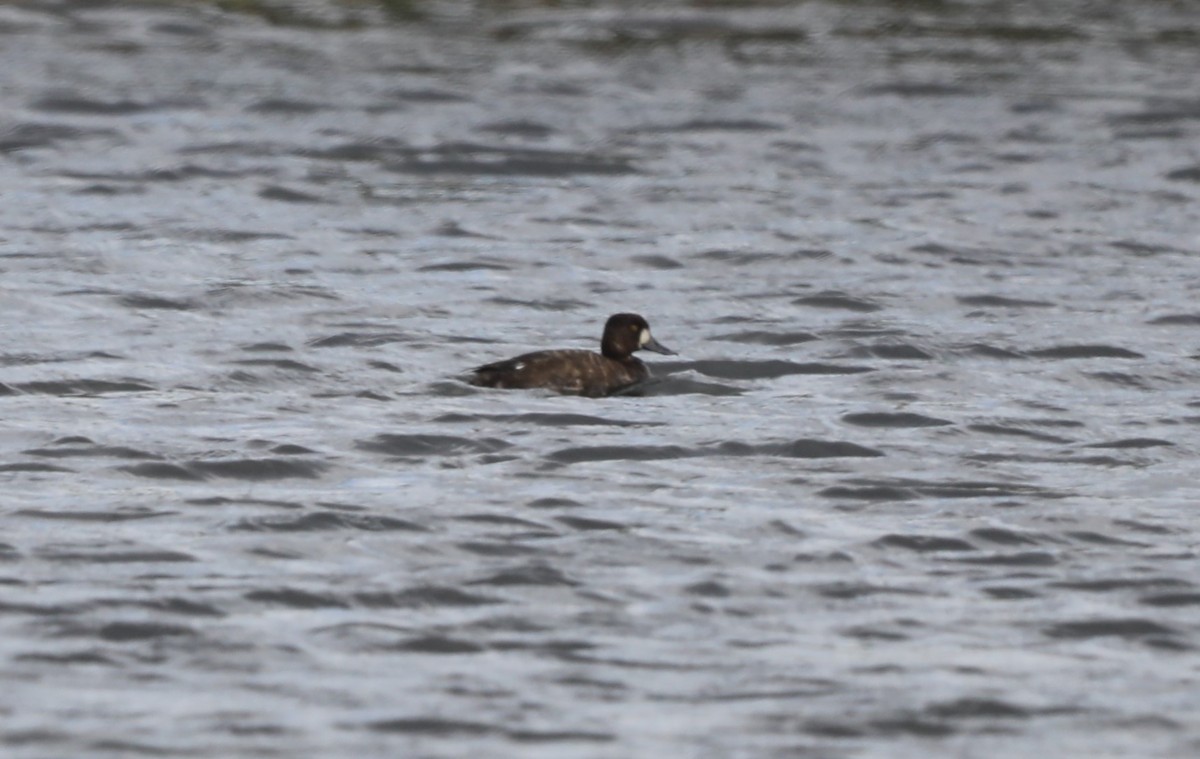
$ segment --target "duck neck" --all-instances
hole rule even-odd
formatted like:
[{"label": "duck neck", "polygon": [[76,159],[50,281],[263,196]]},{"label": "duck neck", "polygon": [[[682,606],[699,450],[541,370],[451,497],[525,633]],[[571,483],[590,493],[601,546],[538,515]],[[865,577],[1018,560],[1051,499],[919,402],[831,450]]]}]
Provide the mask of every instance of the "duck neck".
[{"label": "duck neck", "polygon": [[601,354],[607,358],[614,360],[623,362],[627,361],[632,357],[630,353],[622,349],[614,343],[606,340],[602,341],[601,350]]}]

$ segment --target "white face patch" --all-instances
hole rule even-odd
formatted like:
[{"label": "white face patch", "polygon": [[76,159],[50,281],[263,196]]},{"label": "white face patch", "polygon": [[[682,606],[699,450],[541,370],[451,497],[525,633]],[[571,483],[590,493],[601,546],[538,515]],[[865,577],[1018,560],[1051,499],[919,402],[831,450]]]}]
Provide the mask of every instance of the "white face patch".
[{"label": "white face patch", "polygon": [[643,347],[650,342],[652,338],[649,329],[643,328],[640,333],[639,340],[639,347]]}]

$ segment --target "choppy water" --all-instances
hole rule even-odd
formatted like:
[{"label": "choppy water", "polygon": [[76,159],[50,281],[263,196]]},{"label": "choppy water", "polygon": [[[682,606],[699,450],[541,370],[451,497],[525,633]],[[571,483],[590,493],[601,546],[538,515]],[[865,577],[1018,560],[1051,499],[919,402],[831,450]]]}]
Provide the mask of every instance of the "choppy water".
[{"label": "choppy water", "polygon": [[[1195,539],[1199,437],[1200,15],[1189,3],[823,3],[568,10],[434,6],[426,19],[335,29],[192,8],[58,3],[0,5],[0,221],[0,745],[6,757],[91,756],[999,757],[1036,756],[1192,757],[1200,753],[1200,578]],[[453,378],[464,369],[533,348],[594,346],[606,315],[641,311],[679,358],[649,357],[658,378],[641,396],[597,400],[472,389]],[[303,21],[337,22],[366,10],[305,4]]]}]

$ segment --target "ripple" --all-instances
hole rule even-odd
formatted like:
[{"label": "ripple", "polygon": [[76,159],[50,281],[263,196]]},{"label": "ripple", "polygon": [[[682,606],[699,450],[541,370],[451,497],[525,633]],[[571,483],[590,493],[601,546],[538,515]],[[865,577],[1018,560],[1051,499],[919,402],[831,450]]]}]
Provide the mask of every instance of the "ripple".
[{"label": "ripple", "polygon": [[853,357],[875,357],[890,360],[934,360],[934,355],[914,345],[902,344],[884,344],[879,345],[860,347],[852,350],[847,354]]},{"label": "ripple", "polygon": [[28,462],[26,463],[20,463],[0,464],[0,472],[73,472],[74,470],[67,467],[59,466],[41,462]]},{"label": "ripple", "polygon": [[927,595],[922,591],[913,589],[855,582],[841,582],[818,586],[816,590],[823,597],[842,600],[850,600],[879,595]]},{"label": "ripple", "polygon": [[984,307],[1011,308],[1041,308],[1052,307],[1057,304],[1046,301],[1022,299],[996,295],[957,296],[957,301],[965,305]]},{"label": "ripple", "polygon": [[600,446],[584,446],[562,449],[546,456],[549,460],[563,464],[618,460],[642,461],[714,456],[774,456],[807,459],[879,457],[885,455],[880,451],[844,441],[828,441],[813,439],[800,439],[795,441],[776,443],[752,444],[730,441],[694,448],[670,445],[622,446],[618,445]]},{"label": "ripple", "polygon": [[685,266],[675,259],[664,255],[637,255],[628,259],[634,264],[652,269],[665,270],[679,269]]},{"label": "ripple", "polygon": [[[195,179],[222,179],[229,180],[253,176],[257,173],[252,170],[233,170],[217,169],[190,163],[186,163],[170,168],[161,167],[142,171],[118,172],[90,172],[68,171],[61,174],[65,178],[81,180],[93,180],[134,185],[184,182]],[[210,229],[212,230],[181,230],[181,234],[196,240],[204,240],[232,242],[265,238],[282,240],[284,236],[272,233],[243,233],[230,230]]]},{"label": "ripple", "polygon": [[1044,498],[1059,498],[1064,496],[1057,491],[1042,487],[1001,482],[965,480],[961,481],[949,480],[940,482],[900,478],[894,479],[855,479],[847,480],[847,484],[826,488],[818,493],[827,497],[877,501],[894,500],[906,500],[922,496],[940,498],[1008,498],[1020,496]]},{"label": "ripple", "polygon": [[1138,638],[1149,636],[1174,636],[1176,630],[1151,620],[1140,618],[1100,618],[1058,623],[1044,629],[1043,633],[1050,637],[1068,639],[1086,639],[1100,637]]},{"label": "ripple", "polygon": [[968,430],[981,433],[1000,436],[1019,437],[1042,442],[1065,444],[1073,442],[1072,439],[1040,432],[1007,425],[993,424],[972,424],[967,426]]},{"label": "ripple", "polygon": [[1026,358],[1026,356],[1018,351],[1002,348],[981,343],[973,343],[963,347],[966,353],[976,356],[995,359],[1005,359],[1005,360]]},{"label": "ripple", "polygon": [[683,458],[700,455],[696,450],[677,446],[629,446],[611,445],[609,446],[585,446],[562,449],[549,454],[547,458],[558,463],[571,464],[575,463],[620,460],[643,461]]},{"label": "ripple", "polygon": [[470,423],[487,420],[508,423],[528,423],[542,426],[555,427],[595,426],[636,427],[647,427],[662,426],[662,423],[618,419],[573,413],[530,412],[518,414],[475,414],[449,413],[436,417],[433,421],[445,423]]},{"label": "ripple", "polygon": [[322,511],[305,514],[298,517],[256,517],[239,520],[227,528],[234,531],[269,532],[303,532],[347,529],[369,531],[390,531],[394,530],[417,531],[426,531],[424,527],[412,522],[392,517],[363,514],[347,514],[328,511]]},{"label": "ripple", "polygon": [[465,95],[438,88],[419,88],[417,89],[403,89],[393,90],[389,94],[399,100],[418,103],[461,103],[468,102],[472,99]]},{"label": "ripple", "polygon": [[228,362],[235,365],[258,367],[266,367],[290,372],[315,373],[321,371],[316,368],[298,361],[286,359],[241,359]]},{"label": "ripple", "polygon": [[710,120],[700,119],[693,119],[679,123],[656,126],[637,127],[629,131],[637,133],[669,133],[692,132],[766,132],[781,131],[784,127],[778,124],[759,120],[749,119]]},{"label": "ripple", "polygon": [[480,126],[479,130],[497,134],[508,135],[540,139],[554,134],[557,130],[546,124],[540,122],[520,120],[500,121],[488,123]]},{"label": "ripple", "polygon": [[614,53],[625,53],[631,44],[678,46],[690,41],[703,42],[717,41],[728,47],[774,43],[791,47],[807,41],[808,35],[804,29],[775,21],[770,23],[754,23],[703,11],[680,10],[667,14],[656,12],[654,6],[647,6],[647,10],[632,12],[537,16],[518,16],[493,25],[491,32],[496,39],[503,41],[519,40],[530,37],[554,39],[559,42],[587,44],[589,48]]},{"label": "ripple", "polygon": [[77,380],[39,381],[14,384],[10,386],[25,393],[61,396],[95,396],[113,393],[131,393],[153,391],[154,387],[140,380],[130,380],[118,381],[87,379],[75,379]]},{"label": "ripple", "polygon": [[994,586],[982,588],[982,590],[988,597],[1005,601],[1015,601],[1033,599],[1041,597],[1039,593],[1027,589],[1008,586]]},{"label": "ripple", "polygon": [[408,639],[388,647],[393,650],[444,655],[466,654],[479,653],[489,649],[484,645],[466,640],[434,634]]},{"label": "ripple", "polygon": [[655,377],[644,383],[618,395],[622,396],[641,397],[696,395],[723,397],[744,395],[743,389],[717,383],[704,382],[677,376],[668,376],[661,378]]},{"label": "ripple", "polygon": [[514,586],[575,586],[579,583],[571,579],[559,570],[543,565],[531,565],[498,572],[483,579],[471,581],[471,585]]},{"label": "ripple", "polygon": [[1200,183],[1200,165],[1197,165],[1173,170],[1166,173],[1165,178],[1172,181],[1181,181],[1196,182]]},{"label": "ripple", "polygon": [[315,479],[329,466],[321,462],[269,458],[265,459],[239,459],[218,461],[198,460],[180,464],[160,462],[138,464],[118,468],[136,476],[154,479],[173,479],[199,481],[212,477],[220,477],[252,481],[268,481],[294,478]]},{"label": "ripple", "polygon": [[629,529],[629,526],[615,521],[592,518],[571,516],[556,517],[556,521],[566,526],[579,531],[623,531]]},{"label": "ripple", "polygon": [[328,109],[332,106],[314,102],[283,98],[266,98],[255,102],[246,107],[247,112],[257,113],[291,115],[298,115],[309,114]]},{"label": "ripple", "polygon": [[598,742],[605,743],[617,741],[618,736],[611,733],[576,730],[522,730],[518,729],[505,731],[507,736],[511,741],[529,743],[582,742]]},{"label": "ripple", "polygon": [[197,99],[178,99],[155,101],[113,100],[101,100],[78,95],[64,93],[45,96],[34,101],[31,105],[34,109],[46,112],[98,116],[128,116],[134,114],[164,110],[201,108],[205,104]]},{"label": "ripple", "polygon": [[830,375],[855,374],[873,371],[871,367],[817,363],[802,363],[780,360],[746,361],[718,360],[702,360],[689,362],[660,362],[656,365],[670,371],[689,369],[711,377],[738,380],[771,379],[792,375]]},{"label": "ripple", "polygon": [[1127,359],[1144,358],[1144,354],[1118,347],[1105,345],[1061,345],[1038,350],[1028,351],[1028,355],[1039,358],[1066,359],[1109,358]]},{"label": "ripple", "polygon": [[566,312],[588,307],[588,303],[579,300],[567,298],[528,300],[522,300],[505,296],[498,296],[488,300],[490,302],[502,305],[514,306],[539,311]]},{"label": "ripple", "polygon": [[61,142],[78,140],[94,137],[114,137],[118,133],[109,129],[86,129],[64,124],[27,122],[6,127],[0,131],[0,154],[36,148],[51,147]]},{"label": "ripple", "polygon": [[467,735],[476,736],[503,732],[498,726],[480,722],[448,719],[437,717],[405,717],[369,722],[364,726],[375,732],[438,736],[442,737]]},{"label": "ripple", "polygon": [[983,94],[961,86],[932,82],[915,82],[911,81],[869,86],[862,89],[863,95],[882,96],[888,95],[909,98],[952,97],[972,96]]},{"label": "ripple", "polygon": [[146,463],[121,467],[122,470],[139,477],[154,479],[172,479],[198,481],[206,479],[205,475],[193,471],[180,465],[167,463]]},{"label": "ripple", "polygon": [[1192,313],[1186,314],[1169,314],[1154,318],[1147,323],[1153,325],[1171,325],[1194,326],[1200,325],[1200,314]]},{"label": "ripple", "polygon": [[1010,529],[994,527],[973,529],[969,534],[973,537],[983,541],[1004,545],[1025,545],[1038,544],[1049,539],[1045,536],[1035,535],[1015,531]]},{"label": "ripple", "polygon": [[121,643],[148,640],[156,640],[169,637],[189,637],[197,635],[196,631],[188,626],[150,622],[112,622],[101,627],[97,633],[98,637],[103,640]]},{"label": "ripple", "polygon": [[1105,545],[1141,547],[1147,547],[1151,545],[1143,542],[1128,540],[1092,531],[1068,531],[1064,533],[1068,538],[1081,542],[1101,545]]},{"label": "ripple", "polygon": [[932,427],[953,425],[954,423],[948,420],[906,412],[891,413],[883,412],[864,412],[847,414],[841,417],[842,421],[852,425],[875,428],[909,428]]},{"label": "ripple", "polygon": [[483,271],[509,271],[512,267],[508,265],[484,258],[446,262],[423,266],[418,269],[419,272],[460,272]]},{"label": "ripple", "polygon": [[862,501],[877,501],[881,502],[909,500],[918,497],[918,493],[913,489],[888,485],[861,485],[859,486],[831,486],[818,491],[819,495],[829,498]]},{"label": "ripple", "polygon": [[545,553],[543,549],[517,543],[492,541],[465,541],[456,544],[456,547],[462,550],[479,556],[494,557],[512,557],[527,556]]},{"label": "ripple", "polygon": [[722,583],[712,580],[691,584],[683,588],[683,591],[691,595],[710,598],[728,598],[731,594],[729,587]]},{"label": "ripple", "polygon": [[1023,719],[1031,716],[1030,710],[999,699],[975,697],[966,697],[950,701],[938,702],[928,705],[924,711],[932,716],[947,719]]},{"label": "ripple", "polygon": [[455,607],[472,607],[501,603],[500,599],[466,592],[453,587],[432,585],[420,585],[400,591],[362,592],[354,594],[354,599],[362,605],[371,608],[415,608],[444,606]]},{"label": "ripple", "polygon": [[1126,438],[1107,442],[1090,444],[1085,447],[1094,448],[1123,449],[1141,449],[1159,447],[1175,447],[1175,444],[1169,441],[1156,438]]},{"label": "ripple", "polygon": [[36,663],[47,663],[55,665],[94,665],[117,666],[117,660],[95,650],[85,650],[59,654],[43,653],[34,653],[18,654],[13,659],[17,661],[24,661]]},{"label": "ripple", "polygon": [[1046,552],[1029,551],[974,557],[960,558],[955,560],[962,563],[997,566],[1038,567],[1054,566],[1059,563],[1055,556]]},{"label": "ripple", "polygon": [[328,466],[322,462],[301,461],[286,459],[265,458],[267,459],[241,459],[218,461],[195,461],[188,464],[188,469],[207,475],[245,480],[264,481],[293,478],[316,479]]},{"label": "ripple", "polygon": [[246,600],[259,603],[300,609],[349,608],[349,604],[340,598],[330,594],[322,594],[294,588],[281,588],[277,589],[252,591],[244,594]]},{"label": "ripple", "polygon": [[774,332],[759,330],[749,330],[715,336],[711,339],[732,342],[749,343],[778,346],[788,346],[818,340],[818,336],[808,332]]},{"label": "ripple", "polygon": [[398,173],[425,175],[458,175],[488,177],[500,176],[519,177],[566,177],[578,175],[598,175],[621,176],[639,173],[629,157],[569,151],[467,143],[446,143],[425,148],[379,142],[375,143],[349,143],[323,150],[307,150],[302,153],[312,158],[336,161],[358,160],[381,161],[386,169]]},{"label": "ripple", "polygon": [[505,441],[493,438],[466,438],[446,435],[430,434],[377,434],[373,439],[356,443],[358,449],[400,457],[427,456],[441,456],[492,453],[512,447]]},{"label": "ripple", "polygon": [[1168,593],[1154,594],[1141,597],[1138,602],[1144,605],[1164,607],[1200,606],[1200,593],[1194,592],[1189,593]]},{"label": "ripple", "polygon": [[375,347],[398,342],[407,342],[413,340],[410,336],[397,332],[382,331],[384,332],[344,332],[312,340],[307,343],[310,347],[322,348],[351,346],[356,347]]},{"label": "ripple", "polygon": [[272,201],[301,204],[317,204],[330,202],[320,196],[286,187],[278,185],[268,185],[259,190],[258,197]]},{"label": "ripple", "polygon": [[976,550],[975,546],[964,540],[950,537],[927,535],[913,535],[889,534],[875,541],[875,545],[887,548],[901,548],[916,552],[971,551]]},{"label": "ripple", "polygon": [[62,562],[104,564],[131,563],[173,563],[197,561],[196,557],[182,552],[158,549],[125,549],[115,546],[107,546],[94,549],[48,548],[39,551],[38,555],[45,559]]},{"label": "ripple", "polygon": [[131,459],[160,460],[161,456],[136,449],[123,446],[105,446],[93,444],[87,440],[88,445],[65,447],[26,449],[23,453],[27,455],[51,458],[88,457]]},{"label": "ripple", "polygon": [[703,260],[742,266],[764,263],[772,263],[789,260],[793,257],[789,254],[776,252],[715,249],[698,253],[695,257]]},{"label": "ripple", "polygon": [[881,310],[882,306],[869,300],[852,297],[844,293],[832,291],[828,291],[819,294],[793,299],[793,304],[818,308],[846,310],[858,313],[869,313]]},{"label": "ripple", "polygon": [[159,511],[143,508],[132,508],[110,511],[59,511],[44,509],[21,509],[13,512],[14,515],[40,519],[74,522],[92,522],[101,523],[134,521],[174,515],[178,513],[174,511]]},{"label": "ripple", "polygon": [[118,297],[117,302],[124,307],[136,310],[163,310],[186,311],[193,310],[198,307],[196,301],[174,299],[153,295],[138,293],[133,293]]},{"label": "ripple", "polygon": [[1108,592],[1130,590],[1140,590],[1150,588],[1177,587],[1192,587],[1191,583],[1178,579],[1166,577],[1152,577],[1148,578],[1101,578],[1085,580],[1058,581],[1050,584],[1057,587],[1084,592]]},{"label": "ripple", "polygon": [[[800,439],[789,443],[759,446],[753,449],[753,453],[761,453],[807,459],[840,458],[846,457],[855,458],[869,458],[885,456],[881,451],[856,444],[842,441],[828,441],[813,439]],[[724,446],[718,448],[724,452]]]}]

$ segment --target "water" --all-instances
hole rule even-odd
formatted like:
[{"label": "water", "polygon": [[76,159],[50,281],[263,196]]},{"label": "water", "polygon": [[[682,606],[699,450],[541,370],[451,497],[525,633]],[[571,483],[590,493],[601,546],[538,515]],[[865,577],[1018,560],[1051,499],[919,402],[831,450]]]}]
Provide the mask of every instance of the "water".
[{"label": "water", "polygon": [[[0,129],[0,525],[0,738],[5,756],[838,757],[1194,756],[1200,749],[1200,595],[1194,526],[1200,410],[1196,291],[1200,15],[1185,4],[821,3],[549,10],[436,5],[420,20],[381,21],[364,6],[300,5],[279,24],[199,6],[61,4],[0,6],[5,111]],[[595,346],[603,320],[614,311],[640,311],[680,357],[649,356],[657,381],[636,396],[596,400],[469,388],[456,374],[534,348]]]}]

